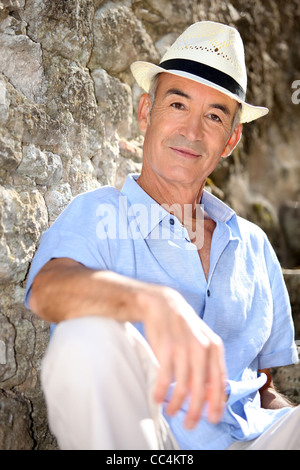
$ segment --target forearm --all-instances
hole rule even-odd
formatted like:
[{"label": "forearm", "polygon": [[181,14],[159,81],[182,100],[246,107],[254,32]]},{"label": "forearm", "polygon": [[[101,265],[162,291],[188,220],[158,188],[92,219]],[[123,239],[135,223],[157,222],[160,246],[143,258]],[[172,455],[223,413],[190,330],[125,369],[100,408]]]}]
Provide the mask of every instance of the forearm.
[{"label": "forearm", "polygon": [[58,259],[50,261],[38,274],[33,284],[30,302],[30,306],[33,312],[44,320],[55,323],[72,318],[97,315],[114,318],[119,321],[141,321],[141,313],[138,307],[137,299],[142,285],[140,281],[133,280],[109,271],[98,271],[89,269],[71,260],[65,259]]},{"label": "forearm", "polygon": [[262,408],[269,409],[278,409],[286,407],[292,407],[297,406],[288,400],[289,399],[277,391],[273,388],[270,388],[265,390],[261,394],[261,404]]},{"label": "forearm", "polygon": [[270,369],[259,370],[260,373],[265,373],[267,377],[266,383],[260,390],[261,406],[265,409],[278,409],[286,407],[292,407],[297,406],[292,403],[289,399],[276,390],[271,375]]}]

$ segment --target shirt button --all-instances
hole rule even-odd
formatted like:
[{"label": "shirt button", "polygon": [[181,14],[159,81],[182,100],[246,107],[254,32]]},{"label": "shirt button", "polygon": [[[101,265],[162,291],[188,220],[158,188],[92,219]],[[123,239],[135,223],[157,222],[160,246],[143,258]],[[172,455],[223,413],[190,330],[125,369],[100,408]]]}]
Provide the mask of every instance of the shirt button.
[{"label": "shirt button", "polygon": [[207,292],[207,296],[210,297],[210,290],[208,288]]},{"label": "shirt button", "polygon": [[175,222],[173,218],[170,218],[169,223],[170,221],[170,225],[174,225]]}]

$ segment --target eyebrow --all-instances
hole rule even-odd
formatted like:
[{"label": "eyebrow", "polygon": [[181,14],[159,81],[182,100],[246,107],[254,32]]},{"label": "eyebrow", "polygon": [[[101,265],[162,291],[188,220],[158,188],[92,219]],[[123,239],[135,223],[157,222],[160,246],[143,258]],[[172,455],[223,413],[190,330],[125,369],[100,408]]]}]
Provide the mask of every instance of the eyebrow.
[{"label": "eyebrow", "polygon": [[167,91],[165,95],[166,96],[168,96],[174,94],[191,100],[192,98],[186,93],[179,89],[175,88],[172,88],[168,90]]},{"label": "eyebrow", "polygon": [[[187,99],[192,100],[192,97],[186,93],[181,90],[177,88],[172,88],[168,90],[167,91],[165,95],[166,97],[173,94],[183,97]],[[213,103],[209,105],[210,107],[221,110],[224,114],[230,116],[231,114],[229,108],[225,105],[218,103]]]},{"label": "eyebrow", "polygon": [[209,106],[220,110],[224,113],[224,114],[230,116],[231,114],[229,108],[225,105],[217,103],[213,103]]}]

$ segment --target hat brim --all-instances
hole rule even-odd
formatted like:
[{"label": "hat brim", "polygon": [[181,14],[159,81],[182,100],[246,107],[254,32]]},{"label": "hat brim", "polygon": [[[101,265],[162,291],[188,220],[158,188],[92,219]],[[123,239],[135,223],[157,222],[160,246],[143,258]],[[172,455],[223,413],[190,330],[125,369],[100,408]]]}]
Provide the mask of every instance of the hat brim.
[{"label": "hat brim", "polygon": [[196,75],[186,72],[178,70],[166,70],[158,65],[142,61],[136,61],[131,66],[132,73],[136,81],[141,88],[148,93],[154,76],[160,73],[168,73],[195,81],[215,89],[242,104],[242,109],[240,117],[240,123],[247,123],[264,116],[269,112],[269,109],[265,107],[254,106],[247,103],[226,89],[214,83]]}]

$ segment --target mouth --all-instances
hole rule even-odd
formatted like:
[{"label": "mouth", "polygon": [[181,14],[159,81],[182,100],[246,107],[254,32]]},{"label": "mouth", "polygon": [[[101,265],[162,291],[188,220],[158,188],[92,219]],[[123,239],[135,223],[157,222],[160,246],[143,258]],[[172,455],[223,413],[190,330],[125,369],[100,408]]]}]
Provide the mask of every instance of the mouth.
[{"label": "mouth", "polygon": [[202,156],[189,148],[181,147],[170,147],[171,150],[178,155],[183,158],[188,159],[196,159]]}]

